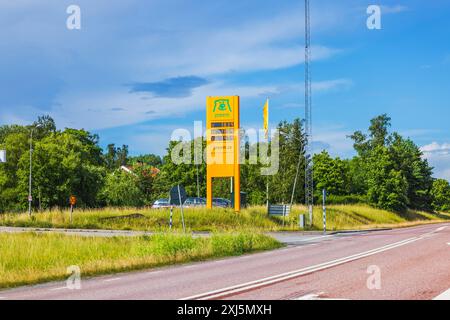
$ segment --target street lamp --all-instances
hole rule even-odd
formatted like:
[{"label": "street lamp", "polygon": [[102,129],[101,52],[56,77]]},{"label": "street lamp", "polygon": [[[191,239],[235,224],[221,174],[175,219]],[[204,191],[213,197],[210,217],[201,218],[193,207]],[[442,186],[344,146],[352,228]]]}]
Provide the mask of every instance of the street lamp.
[{"label": "street lamp", "polygon": [[29,192],[28,197],[29,207],[28,212],[30,217],[31,217],[32,211],[32,167],[32,155],[33,151],[32,144],[33,134],[33,130],[38,128],[42,126],[39,123],[38,125],[31,127],[30,134],[30,157],[29,176]]}]

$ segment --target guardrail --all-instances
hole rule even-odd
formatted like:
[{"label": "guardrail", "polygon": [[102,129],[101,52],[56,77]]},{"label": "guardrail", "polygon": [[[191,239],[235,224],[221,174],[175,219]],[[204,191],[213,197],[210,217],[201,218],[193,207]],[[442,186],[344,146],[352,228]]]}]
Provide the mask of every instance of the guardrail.
[{"label": "guardrail", "polygon": [[268,214],[270,215],[283,216],[288,216],[290,213],[291,207],[288,205],[269,205],[268,208]]}]

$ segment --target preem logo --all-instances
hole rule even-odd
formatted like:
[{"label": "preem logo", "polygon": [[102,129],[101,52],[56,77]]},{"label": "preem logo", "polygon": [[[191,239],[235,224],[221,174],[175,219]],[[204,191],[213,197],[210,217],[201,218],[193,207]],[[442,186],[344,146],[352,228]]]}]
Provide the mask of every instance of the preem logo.
[{"label": "preem logo", "polygon": [[232,112],[231,106],[229,100],[227,99],[218,99],[220,100],[216,100],[214,104],[213,112],[219,111],[222,112]]}]

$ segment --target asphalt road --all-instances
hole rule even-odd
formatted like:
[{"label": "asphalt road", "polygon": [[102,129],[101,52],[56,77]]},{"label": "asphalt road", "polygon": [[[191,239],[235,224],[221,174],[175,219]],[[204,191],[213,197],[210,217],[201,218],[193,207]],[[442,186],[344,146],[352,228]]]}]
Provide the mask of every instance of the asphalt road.
[{"label": "asphalt road", "polygon": [[0,299],[450,299],[450,223],[422,226],[418,227],[374,232],[310,237],[286,248],[273,251],[213,261],[164,268],[148,271],[125,273],[87,279],[82,278],[81,289],[68,289],[65,282],[53,283],[4,291],[0,291]]}]

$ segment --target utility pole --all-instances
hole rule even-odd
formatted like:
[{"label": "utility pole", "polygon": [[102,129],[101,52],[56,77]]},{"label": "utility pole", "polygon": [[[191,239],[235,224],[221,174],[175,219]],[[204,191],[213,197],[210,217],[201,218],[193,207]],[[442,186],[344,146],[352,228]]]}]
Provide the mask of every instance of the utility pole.
[{"label": "utility pole", "polygon": [[31,127],[30,134],[30,140],[29,163],[29,192],[28,197],[29,207],[28,211],[30,218],[32,214],[32,199],[33,201],[32,194],[32,158],[33,148],[32,144],[33,136],[33,130],[40,127],[40,125],[35,125],[37,126]]},{"label": "utility pole", "polygon": [[197,178],[196,176],[197,184],[197,197],[200,198],[200,194],[199,179],[199,165],[197,164],[196,172]]},{"label": "utility pole", "polygon": [[33,151],[32,146],[33,132],[33,128],[31,128],[30,136],[30,140],[29,161],[29,192],[28,196],[29,208],[28,212],[30,217],[31,217],[32,211],[32,153]]},{"label": "utility pole", "polygon": [[311,57],[310,44],[310,11],[309,0],[305,0],[305,136],[306,134],[305,157],[305,204],[308,209],[309,215],[309,225],[312,226],[313,222],[313,206],[314,202],[313,193],[314,188],[313,179],[313,161],[312,156],[313,152],[312,145],[312,120],[311,85],[310,62]]},{"label": "utility pole", "polygon": [[323,233],[326,234],[326,194],[327,196],[326,191],[324,188],[322,193],[323,203]]}]

